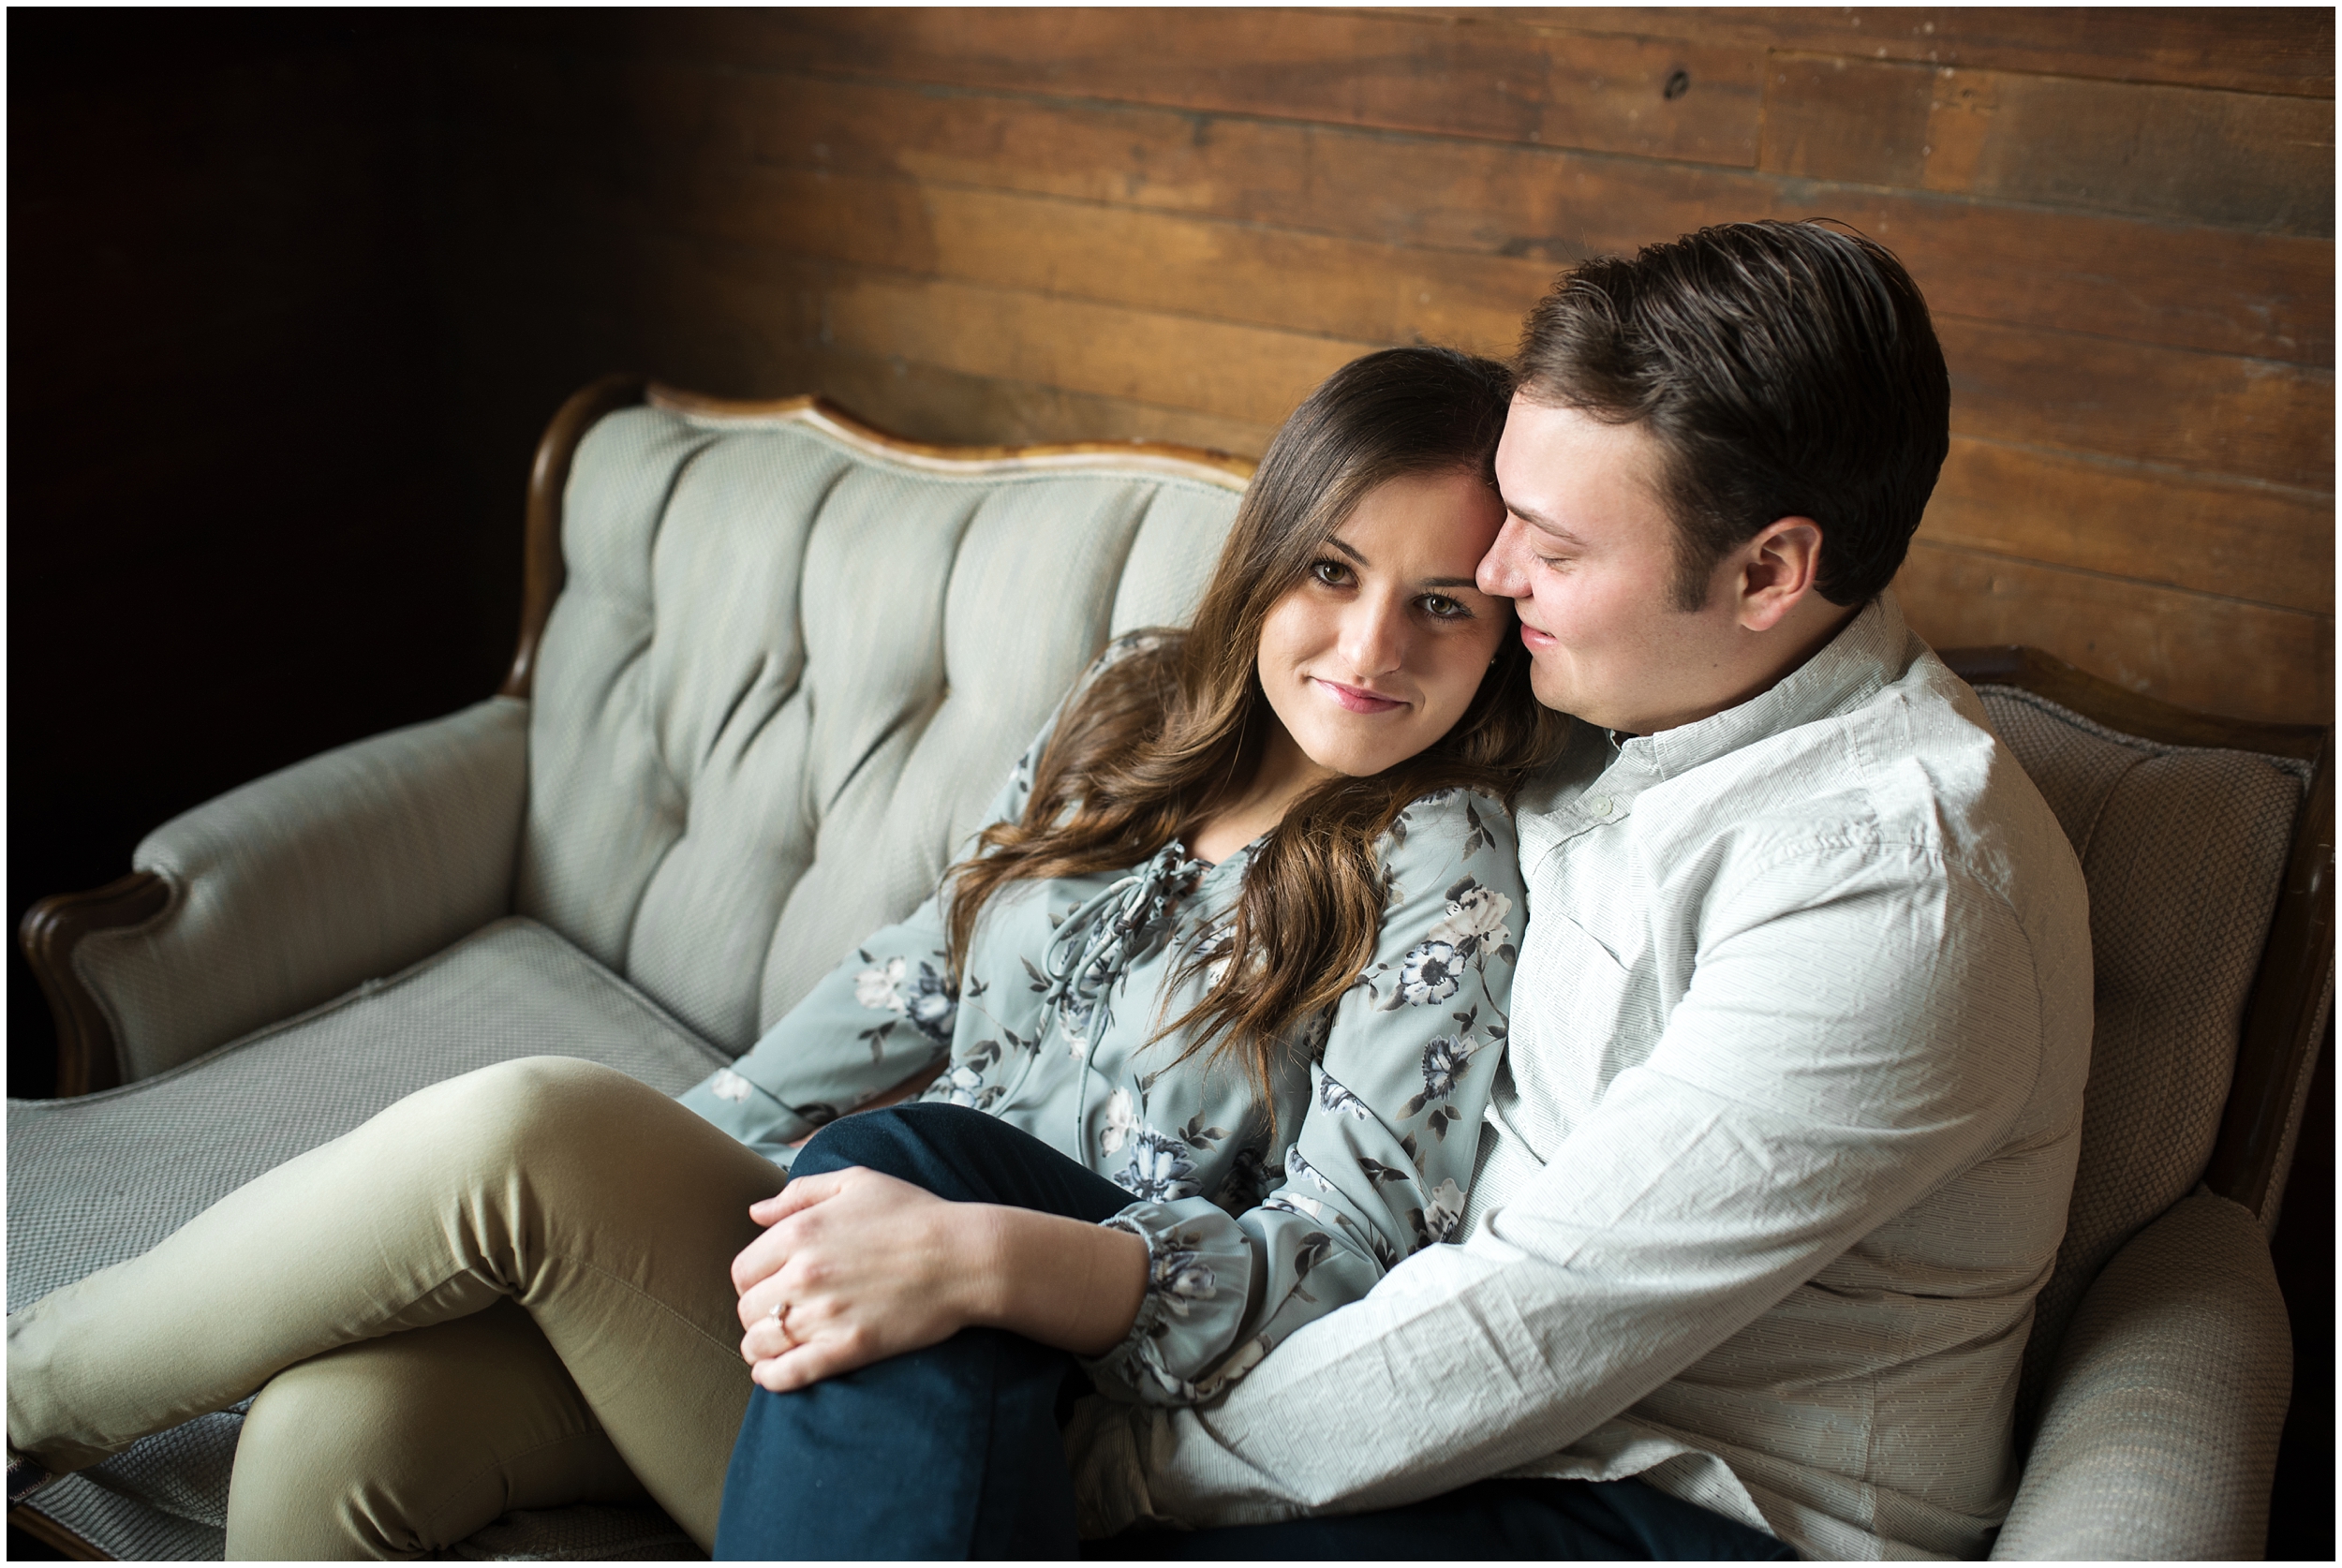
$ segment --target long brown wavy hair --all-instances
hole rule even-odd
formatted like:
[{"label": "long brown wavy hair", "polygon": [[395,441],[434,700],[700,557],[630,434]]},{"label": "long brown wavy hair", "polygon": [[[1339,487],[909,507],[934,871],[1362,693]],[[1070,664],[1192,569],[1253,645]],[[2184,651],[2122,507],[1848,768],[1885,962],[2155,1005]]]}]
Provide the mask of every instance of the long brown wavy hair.
[{"label": "long brown wavy hair", "polygon": [[[1256,673],[1262,626],[1276,602],[1300,583],[1335,531],[1370,490],[1396,477],[1468,470],[1494,488],[1493,458],[1512,392],[1510,373],[1499,363],[1442,348],[1418,347],[1383,350],[1352,362],[1313,391],[1279,430],[1245,496],[1191,631],[1173,633],[1105,668],[1061,718],[1041,758],[1022,819],[986,829],[975,855],[953,867],[947,950],[956,983],[985,902],[1008,882],[1096,873],[1138,865],[1243,795],[1275,718]],[[1404,806],[1429,791],[1461,786],[1510,803],[1529,772],[1557,752],[1570,721],[1534,701],[1528,657],[1518,636],[1505,636],[1471,704],[1448,733],[1416,756],[1371,777],[1331,778],[1300,796],[1253,853],[1224,943],[1197,943],[1181,967],[1183,978],[1227,954],[1229,963],[1193,1009],[1160,1028],[1156,1037],[1189,1032],[1179,1061],[1208,1048],[1213,1061],[1238,1055],[1271,1118],[1273,1072],[1294,1028],[1334,1005],[1373,956],[1388,894],[1373,848]]]}]

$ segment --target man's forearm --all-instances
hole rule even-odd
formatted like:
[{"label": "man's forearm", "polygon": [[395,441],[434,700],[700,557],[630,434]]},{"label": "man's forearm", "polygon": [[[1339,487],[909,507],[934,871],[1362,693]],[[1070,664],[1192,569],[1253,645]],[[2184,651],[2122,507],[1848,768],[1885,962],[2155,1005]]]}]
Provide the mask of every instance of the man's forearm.
[{"label": "man's forearm", "polygon": [[[1167,1411],[1097,1402],[1068,1435],[1086,1533],[1109,1533],[1145,1518],[1196,1526],[1264,1522],[1307,1512],[1381,1508],[1416,1501],[1557,1452],[1618,1414],[1709,1352],[1960,1163],[2003,1117],[1995,1105],[1923,1119],[1916,1131],[1868,1130],[1740,1107],[1653,1073],[1622,1080],[1540,1175],[1462,1245],[1426,1248],[1394,1268],[1366,1298],[1303,1327],[1210,1407]],[[1986,1084],[2024,1083],[2019,1074],[1983,1074]]]}]

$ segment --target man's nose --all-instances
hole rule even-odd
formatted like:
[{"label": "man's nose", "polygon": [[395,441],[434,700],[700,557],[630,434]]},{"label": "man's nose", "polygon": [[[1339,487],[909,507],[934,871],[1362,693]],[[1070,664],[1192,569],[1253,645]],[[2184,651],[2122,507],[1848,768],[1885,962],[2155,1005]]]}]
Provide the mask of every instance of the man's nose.
[{"label": "man's nose", "polygon": [[1361,596],[1343,617],[1339,650],[1354,673],[1364,676],[1377,675],[1398,669],[1404,661],[1409,629],[1405,602],[1379,596]]},{"label": "man's nose", "polygon": [[1517,518],[1507,515],[1496,537],[1475,569],[1475,583],[1481,591],[1493,597],[1518,599],[1527,596],[1526,576],[1519,564],[1521,525]]}]

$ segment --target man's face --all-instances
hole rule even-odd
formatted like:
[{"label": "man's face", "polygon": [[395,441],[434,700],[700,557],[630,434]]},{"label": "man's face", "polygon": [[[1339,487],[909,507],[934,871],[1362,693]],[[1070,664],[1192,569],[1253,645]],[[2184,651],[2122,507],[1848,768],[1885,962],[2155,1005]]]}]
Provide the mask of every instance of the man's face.
[{"label": "man's face", "polygon": [[1533,688],[1541,703],[1607,728],[1640,734],[1691,722],[1727,707],[1738,686],[1731,596],[1710,593],[1708,606],[1689,614],[1675,608],[1676,529],[1658,496],[1663,456],[1640,424],[1609,425],[1574,408],[1547,407],[1516,395],[1495,463],[1507,517],[1475,575],[1483,592],[1514,599],[1533,665]]}]

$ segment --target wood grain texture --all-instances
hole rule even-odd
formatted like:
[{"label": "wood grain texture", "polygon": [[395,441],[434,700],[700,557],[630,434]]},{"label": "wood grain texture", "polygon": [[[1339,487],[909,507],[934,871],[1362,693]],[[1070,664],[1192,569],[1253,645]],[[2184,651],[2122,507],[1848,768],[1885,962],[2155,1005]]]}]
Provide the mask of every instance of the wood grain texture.
[{"label": "wood grain texture", "polygon": [[529,476],[524,517],[524,579],[521,623],[514,657],[497,695],[527,699],[532,693],[535,657],[553,608],[567,576],[561,543],[563,510],[569,476],[579,443],[603,415],[642,402],[645,387],[642,377],[611,372],[573,393],[552,417],[535,453]]},{"label": "wood grain texture", "polygon": [[1075,392],[1051,385],[961,373],[886,356],[829,348],[806,354],[807,383],[835,388],[837,400],[875,422],[916,439],[1015,444],[1089,439],[1164,440],[1255,460],[1265,451],[1276,426],[1269,423],[1235,421],[1198,412]]},{"label": "wood grain texture", "polygon": [[2258,231],[2333,237],[2334,105],[2332,100],[1864,61],[1842,56],[1775,53],[1768,59],[1761,170],[1786,175],[1910,188]]},{"label": "wood grain texture", "polygon": [[900,279],[867,274],[842,276],[822,300],[823,341],[869,352],[889,352],[962,373],[1044,383],[1116,398],[1202,410],[1253,422],[1280,423],[1303,396],[1334,370],[1376,346],[936,280]]},{"label": "wood grain texture", "polygon": [[[2330,698],[2332,589],[2333,341],[2330,17],[2315,13],[1630,11],[1542,13],[963,11],[616,14],[488,18],[448,71],[486,156],[451,194],[510,278],[503,319],[483,311],[469,329],[542,354],[582,335],[661,378],[742,396],[820,390],[883,425],[943,443],[1154,436],[1253,454],[1311,383],[1358,351],[1416,337],[1497,351],[1560,269],[1733,218],[1831,216],[1895,248],[1931,299],[1954,380],[1954,447],[1907,582],[1941,636],[2043,643],[2130,688],[2222,705],[2223,665],[2255,664],[2239,701],[2292,716]],[[521,256],[559,282],[523,293]],[[1662,56],[1691,86],[1667,99]]]},{"label": "wood grain texture", "polygon": [[1918,536],[1930,542],[2094,571],[2194,592],[2212,586],[2231,597],[2326,615],[2334,613],[2335,530],[2333,498],[2322,493],[2218,481],[2033,448],[1956,437]]},{"label": "wood grain texture", "polygon": [[1457,256],[1323,234],[966,187],[757,166],[700,164],[579,195],[614,223],[645,223],[676,232],[856,264],[1009,288],[1379,343],[1427,339],[1504,355],[1513,348],[1524,299],[1534,300],[1552,279],[1548,264],[1501,257]]},{"label": "wood grain texture", "polygon": [[2296,828],[2279,899],[2247,1009],[2240,1044],[2238,1071],[2205,1179],[2213,1190],[2249,1208],[2273,1231],[2316,1064],[2331,998],[2335,947],[2334,838],[2335,825],[2334,735],[2329,728]]},{"label": "wood grain texture", "polygon": [[1973,687],[2008,686],[2039,695],[2124,734],[2163,745],[2246,750],[2312,762],[2331,745],[2332,726],[2241,719],[2188,708],[2134,692],[2028,644],[1937,649],[1946,666]]},{"label": "wood grain texture", "polygon": [[1514,22],[1629,35],[1657,31],[1718,46],[1803,51],[1937,65],[2057,74],[2130,82],[2164,82],[2259,93],[2333,97],[2335,50],[2334,11],[2325,7],[1413,7],[1423,15],[1499,17]]},{"label": "wood grain texture", "polygon": [[1265,451],[1276,426],[1073,391],[1058,386],[951,371],[894,357],[829,347],[810,348],[800,359],[804,384],[834,389],[837,401],[873,422],[914,439],[1013,445],[1085,439],[1163,440],[1255,460]]},{"label": "wood grain texture", "polygon": [[2134,690],[2209,712],[2284,723],[2331,723],[2334,705],[2334,618],[1934,544],[1923,537],[1917,539],[1894,587],[1914,629],[1934,646],[1949,647],[2024,641]]},{"label": "wood grain texture", "polygon": [[2004,441],[2060,448],[2187,470],[2330,491],[2334,458],[2333,372],[2260,361],[2199,354],[2110,339],[2015,328],[1944,315],[1936,323],[1952,380],[1954,432]]},{"label": "wood grain texture", "polygon": [[594,165],[606,179],[624,166],[663,182],[678,169],[764,163],[832,174],[1071,198],[1127,212],[1183,212],[1414,249],[1490,255],[1554,269],[1593,254],[1627,252],[1724,216],[1839,217],[1897,249],[1941,311],[2203,350],[2326,365],[2333,360],[2332,244],[2301,236],[2245,234],[2084,213],[2003,207],[1934,194],[1654,164],[1534,148],[1196,115],[1147,107],[1080,104],[788,75],[717,72],[675,63],[604,62],[562,66],[498,61],[495,83],[532,98],[578,92],[581,132],[634,149],[632,166],[615,151]]},{"label": "wood grain texture", "polygon": [[[1274,425],[935,366],[883,348],[872,352],[822,339],[823,291],[852,270],[647,233],[600,241],[588,267],[577,263],[586,240],[559,229],[526,229],[482,252],[493,259],[471,282],[484,303],[505,304],[465,324],[467,333],[508,347],[511,357],[485,361],[461,392],[496,407],[519,403],[532,383],[507,380],[516,364],[577,360],[634,364],[660,381],[740,398],[785,396],[812,386],[882,427],[918,440],[1006,444],[1097,438],[1164,440],[1251,457],[1264,451]],[[557,288],[548,288],[539,261],[565,256],[572,265]]]},{"label": "wood grain texture", "polygon": [[971,477],[1090,471],[1134,466],[1143,470],[1201,481],[1241,495],[1258,466],[1251,460],[1218,451],[1157,441],[1090,440],[1049,443],[941,443],[918,441],[864,419],[823,395],[801,394],[778,398],[725,398],[654,382],[645,389],[645,402],[694,422],[735,422],[762,426],[795,425],[815,430],[864,451],[899,465]]},{"label": "wood grain texture", "polygon": [[[10,1506],[7,1520],[11,1530],[21,1530],[42,1545],[57,1552],[61,1561],[112,1561],[110,1556],[74,1531],[41,1513],[29,1501]],[[25,1553],[27,1560],[35,1554]]]},{"label": "wood grain texture", "polygon": [[[567,309],[587,317],[624,310],[632,293],[657,300],[657,310],[639,312],[639,341],[665,346],[660,357],[643,362],[660,380],[729,396],[787,395],[800,372],[775,375],[772,365],[799,365],[808,350],[835,350],[990,380],[1052,387],[1129,404],[1208,416],[1213,430],[1276,425],[1327,374],[1377,345],[1193,318],[660,236],[634,236],[609,274],[586,281]],[[1136,436],[1228,449],[1231,443],[1199,436],[1188,429],[1054,431],[1032,438],[1074,439],[1088,436]],[[856,412],[915,438],[980,439],[905,428],[883,409],[858,406],[837,396]]]},{"label": "wood grain texture", "polygon": [[[1197,344],[1240,341],[1212,334],[1224,323],[1340,337],[1351,349],[1423,338],[1501,354],[1510,349],[1521,299],[1534,299],[1547,280],[1543,264],[1500,257],[1455,256],[1269,228],[957,187],[758,167],[698,165],[611,195],[605,219],[1001,290],[1127,307],[1153,318],[1174,315],[1213,324]],[[2332,379],[2324,372],[1946,318],[1939,324],[1954,379],[1956,431],[2294,485],[2314,484],[2332,464]],[[1172,399],[1100,384],[1093,371],[1076,389],[1202,407],[1192,366],[1188,390]],[[1029,370],[935,359],[953,368],[1029,380]],[[1258,405],[1214,410],[1258,420]],[[1117,329],[1128,344],[1141,323],[1124,318]]]},{"label": "wood grain texture", "polygon": [[[1468,136],[1744,167],[1754,165],[1759,111],[1758,66],[1746,49],[1704,47],[1672,37],[1559,35],[1497,19],[1460,21],[1388,14],[1233,9],[1201,13],[1133,8],[719,11],[691,13],[692,44],[735,62],[873,78],[1156,104],[1202,111]],[[1671,98],[1665,90],[1679,72],[1689,86]]]},{"label": "wood grain texture", "polygon": [[53,1092],[61,1097],[84,1095],[124,1083],[124,1061],[110,1014],[72,963],[74,949],[91,933],[141,925],[162,914],[172,901],[172,887],[155,872],[136,871],[98,889],[43,897],[27,908],[18,925],[18,945],[51,1008],[57,1030],[57,1061]]}]

